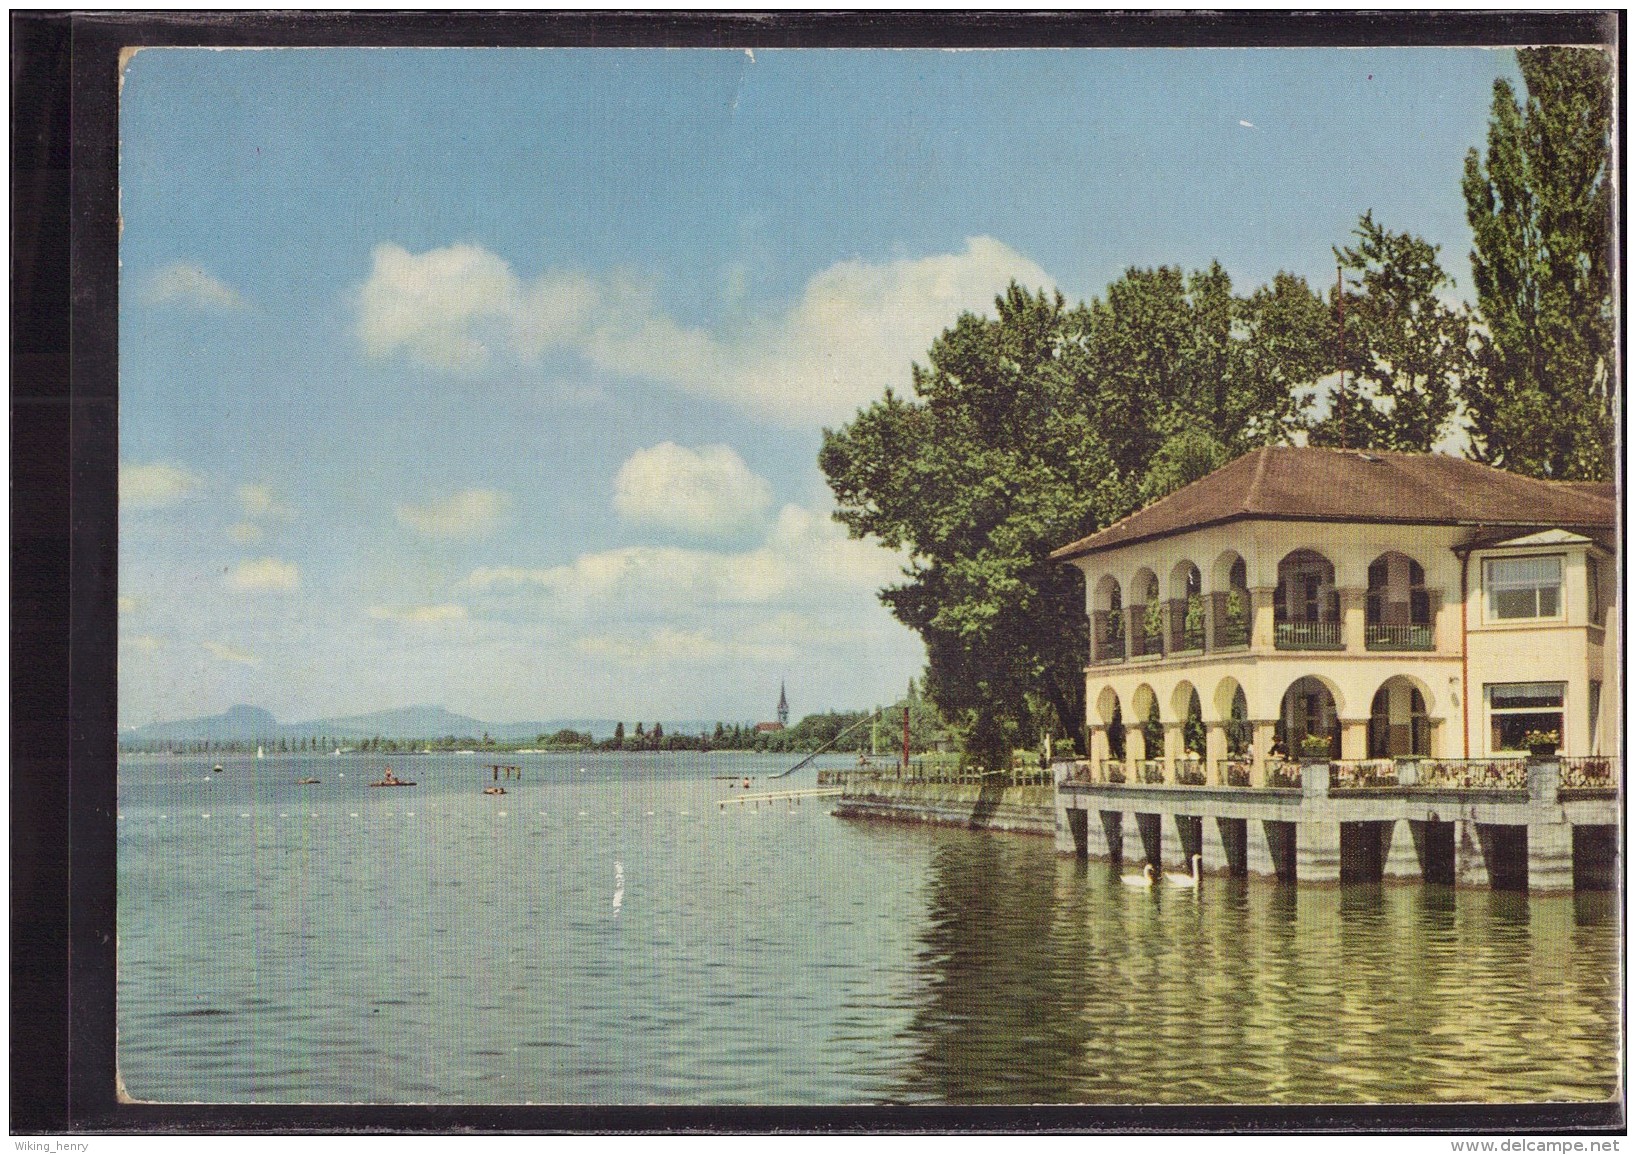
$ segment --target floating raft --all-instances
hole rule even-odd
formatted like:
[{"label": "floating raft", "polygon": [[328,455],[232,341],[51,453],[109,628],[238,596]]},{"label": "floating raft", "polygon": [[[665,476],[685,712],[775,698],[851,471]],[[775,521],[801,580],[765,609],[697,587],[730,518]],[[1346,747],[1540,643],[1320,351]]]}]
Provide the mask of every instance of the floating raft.
[{"label": "floating raft", "polygon": [[402,787],[415,786],[416,782],[401,780],[381,780],[368,783],[367,785],[371,787]]}]

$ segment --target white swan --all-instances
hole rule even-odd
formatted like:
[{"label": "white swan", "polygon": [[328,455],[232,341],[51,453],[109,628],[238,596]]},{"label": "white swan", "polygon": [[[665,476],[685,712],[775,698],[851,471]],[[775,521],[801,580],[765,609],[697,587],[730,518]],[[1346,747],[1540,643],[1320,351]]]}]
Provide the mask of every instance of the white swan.
[{"label": "white swan", "polygon": [[1121,880],[1124,885],[1136,887],[1150,887],[1156,882],[1156,874],[1152,863],[1144,864],[1142,875],[1122,875]]},{"label": "white swan", "polygon": [[1167,872],[1164,876],[1166,883],[1174,887],[1192,889],[1196,888],[1200,885],[1202,860],[1200,854],[1193,854],[1191,858],[1191,874],[1184,874],[1173,872]]}]

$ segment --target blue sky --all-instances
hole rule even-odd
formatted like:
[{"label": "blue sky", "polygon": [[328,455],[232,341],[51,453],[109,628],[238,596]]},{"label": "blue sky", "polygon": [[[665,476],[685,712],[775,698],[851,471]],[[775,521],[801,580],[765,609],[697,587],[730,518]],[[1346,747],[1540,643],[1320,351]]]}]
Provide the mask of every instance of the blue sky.
[{"label": "blue sky", "polygon": [[1245,292],[1285,268],[1325,285],[1360,213],[1432,240],[1463,288],[1470,244],[1458,184],[1465,150],[1482,143],[1494,77],[1516,75],[1510,53],[1484,50],[731,51],[147,49],[129,62],[122,91],[120,717],[123,726],[261,704],[286,721],[427,702],[492,721],[561,717],[764,719],[786,678],[794,714],[892,701],[923,664],[921,645],[874,600],[902,559],[843,535],[814,461],[821,433],[891,386],[907,391],[910,365],[963,309],[984,310],[1012,277],[1089,299],[1130,265],[1222,263]]}]

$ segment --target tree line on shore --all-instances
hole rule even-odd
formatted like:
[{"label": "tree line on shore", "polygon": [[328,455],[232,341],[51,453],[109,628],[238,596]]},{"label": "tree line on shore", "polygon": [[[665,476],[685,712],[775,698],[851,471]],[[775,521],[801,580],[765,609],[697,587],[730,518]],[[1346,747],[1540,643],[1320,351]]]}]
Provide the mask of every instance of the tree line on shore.
[{"label": "tree line on shore", "polygon": [[881,711],[875,726],[863,725],[877,710],[826,711],[807,715],[794,725],[780,730],[763,730],[752,724],[717,722],[712,730],[698,733],[667,731],[659,721],[649,727],[638,721],[630,730],[620,721],[612,737],[599,740],[591,733],[567,729],[525,740],[499,741],[488,735],[448,735],[430,739],[381,736],[342,739],[327,736],[267,739],[226,738],[212,739],[121,741],[120,750],[132,753],[166,753],[191,756],[253,754],[260,748],[268,754],[331,754],[337,750],[369,754],[445,753],[468,750],[499,754],[528,750],[548,752],[741,751],[768,753],[806,753],[823,748],[845,733],[845,739],[832,748],[851,753],[870,750],[872,743],[889,752],[901,750],[903,707],[909,710],[911,751],[924,752],[933,749],[944,735],[945,725],[936,708],[911,680],[908,695],[896,705]]},{"label": "tree line on shore", "polygon": [[1519,49],[1523,99],[1504,78],[1495,81],[1486,149],[1467,154],[1461,188],[1475,244],[1470,256],[1476,302],[1456,302],[1437,247],[1362,212],[1349,243],[1333,248],[1338,282],[1326,291],[1287,271],[1243,293],[1218,262],[1187,274],[1179,267],[1131,268],[1100,297],[1071,307],[1062,294],[1012,284],[996,300],[994,317],[962,314],[912,370],[912,397],[891,390],[838,430],[825,429],[819,462],[850,535],[908,553],[905,580],[879,592],[893,616],[920,635],[927,649],[926,693],[953,724],[969,757],[991,768],[1049,733],[1068,744],[1082,736],[1088,626],[1081,573],[1050,560],[1051,550],[1085,537],[1261,445],[1290,444],[1422,452],[1463,439],[1469,457],[1517,473],[1560,480],[1612,480],[1615,460],[1615,314],[1612,294],[1611,65],[1601,49]]}]

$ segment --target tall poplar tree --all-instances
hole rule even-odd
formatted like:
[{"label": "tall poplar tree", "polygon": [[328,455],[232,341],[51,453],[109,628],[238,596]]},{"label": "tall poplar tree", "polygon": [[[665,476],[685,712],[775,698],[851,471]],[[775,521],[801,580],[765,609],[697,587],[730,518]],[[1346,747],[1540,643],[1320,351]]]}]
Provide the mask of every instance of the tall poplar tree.
[{"label": "tall poplar tree", "polygon": [[1607,480],[1613,477],[1615,320],[1611,272],[1612,201],[1611,190],[1612,71],[1608,53],[1597,49],[1545,47],[1517,51],[1527,97],[1521,105],[1507,80],[1496,80],[1485,158],[1472,149],[1466,159],[1463,189],[1475,242],[1471,261],[1483,325],[1478,337],[1478,370],[1468,382],[1466,404],[1476,458],[1516,471],[1550,478]]}]

